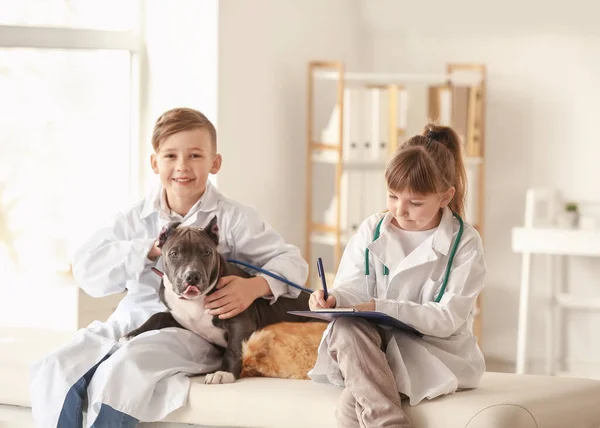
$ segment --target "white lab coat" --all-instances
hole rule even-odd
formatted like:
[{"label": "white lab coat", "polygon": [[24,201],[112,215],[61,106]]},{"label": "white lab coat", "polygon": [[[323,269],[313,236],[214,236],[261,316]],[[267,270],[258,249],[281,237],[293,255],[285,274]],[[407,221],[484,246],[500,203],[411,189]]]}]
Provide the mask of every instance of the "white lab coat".
[{"label": "white lab coat", "polygon": [[[145,333],[124,344],[118,343],[121,336],[144,323],[155,312],[167,310],[158,299],[159,278],[149,269],[156,264],[147,259],[147,254],[163,226],[174,219],[165,207],[163,188],[159,186],[130,211],[118,217],[113,227],[101,230],[76,252],[73,262],[75,279],[88,294],[99,297],[127,290],[127,294],[106,323],[96,322],[76,332],[72,341],[37,363],[32,368],[30,383],[31,402],[36,426],[55,428],[66,395],[71,386],[106,355],[113,353],[97,370],[88,388],[88,427],[93,423],[103,402],[142,421],[158,421],[186,403],[189,386],[188,375],[215,371],[220,367],[221,356],[217,348],[187,330],[173,328]],[[305,284],[309,268],[297,248],[287,244],[270,226],[261,220],[255,210],[226,198],[209,183],[204,195],[183,220],[183,224],[205,227],[214,215],[218,216],[220,239],[218,249],[223,255],[260,266],[299,284]],[[273,302],[280,296],[297,297],[300,291],[270,277],[265,277],[271,289]],[[156,267],[163,268],[160,258]]]},{"label": "white lab coat", "polygon": [[[423,339],[401,331],[387,329],[385,340],[387,344],[386,355],[396,380],[398,391],[408,396],[413,406],[425,398],[432,398],[453,392],[460,388],[475,388],[485,370],[484,359],[472,331],[475,301],[483,287],[486,269],[480,236],[472,226],[465,224],[464,231],[455,256],[446,290],[440,302],[435,304],[435,299],[440,291],[451,248],[460,226],[447,207],[436,231],[411,253],[405,255],[390,223],[393,217],[390,213],[373,215],[363,222],[358,232],[350,240],[345,250],[330,294],[336,297],[338,307],[346,307],[375,300],[376,310],[394,317],[425,334]],[[327,346],[331,323],[322,338],[316,364],[309,374],[313,380],[343,386],[343,378],[337,365],[327,354]],[[365,247],[370,249],[370,276],[365,276]],[[380,237],[373,242],[375,227],[384,215]],[[389,276],[383,276],[384,264],[389,268]],[[384,295],[378,295],[378,290],[387,290]]]}]

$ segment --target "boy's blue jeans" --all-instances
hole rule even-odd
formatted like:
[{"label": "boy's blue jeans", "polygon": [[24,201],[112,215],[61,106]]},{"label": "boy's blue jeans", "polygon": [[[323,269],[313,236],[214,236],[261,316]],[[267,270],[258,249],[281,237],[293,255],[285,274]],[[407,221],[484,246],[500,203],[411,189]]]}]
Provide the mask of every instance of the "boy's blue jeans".
[{"label": "boy's blue jeans", "polygon": [[[100,364],[108,358],[108,354],[98,363],[94,366],[70,388],[65,399],[59,418],[57,428],[82,428],[83,424],[83,405],[87,392],[87,388],[93,375]],[[137,419],[118,411],[103,403],[97,418],[91,428],[133,428],[137,426],[139,421]]]}]

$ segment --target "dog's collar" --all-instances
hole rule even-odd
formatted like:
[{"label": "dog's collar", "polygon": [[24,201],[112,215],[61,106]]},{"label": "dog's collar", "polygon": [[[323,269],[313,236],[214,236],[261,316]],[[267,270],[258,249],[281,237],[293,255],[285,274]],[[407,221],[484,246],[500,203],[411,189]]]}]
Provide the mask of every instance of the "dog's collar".
[{"label": "dog's collar", "polygon": [[165,276],[163,272],[158,269],[154,267],[152,267],[151,270],[161,278],[164,278]]},{"label": "dog's collar", "polygon": [[151,270],[161,278],[165,287],[170,287],[170,290],[172,290],[172,284],[167,275],[158,269],[154,267],[152,267]]}]

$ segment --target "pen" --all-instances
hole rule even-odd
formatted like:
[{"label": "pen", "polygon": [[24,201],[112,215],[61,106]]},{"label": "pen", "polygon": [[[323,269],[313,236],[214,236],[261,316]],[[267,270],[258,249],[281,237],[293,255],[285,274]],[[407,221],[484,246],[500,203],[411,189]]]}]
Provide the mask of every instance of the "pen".
[{"label": "pen", "polygon": [[321,279],[322,284],[324,292],[324,300],[328,300],[328,293],[325,275],[323,267],[322,259],[318,257],[317,262],[317,268],[319,276]]}]

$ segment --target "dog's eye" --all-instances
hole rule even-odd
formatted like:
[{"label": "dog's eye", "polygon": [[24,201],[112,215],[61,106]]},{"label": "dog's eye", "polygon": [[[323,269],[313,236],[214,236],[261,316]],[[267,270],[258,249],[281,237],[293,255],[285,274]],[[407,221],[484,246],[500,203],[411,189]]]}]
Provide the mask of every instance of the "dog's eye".
[{"label": "dog's eye", "polygon": [[204,251],[203,256],[203,257],[207,257],[211,255],[212,253],[212,251],[208,249]]},{"label": "dog's eye", "polygon": [[170,252],[169,255],[171,258],[175,258],[178,257],[179,253],[176,251],[174,250]]}]

